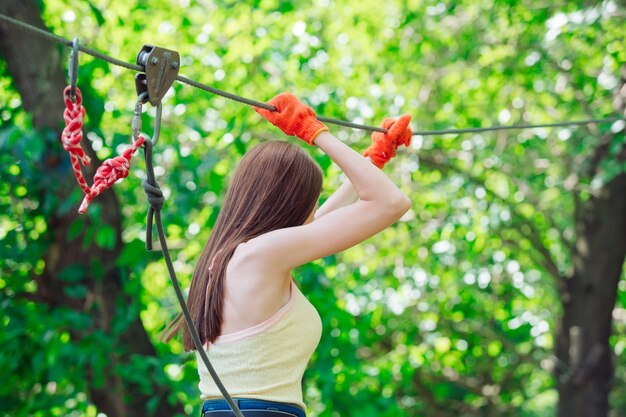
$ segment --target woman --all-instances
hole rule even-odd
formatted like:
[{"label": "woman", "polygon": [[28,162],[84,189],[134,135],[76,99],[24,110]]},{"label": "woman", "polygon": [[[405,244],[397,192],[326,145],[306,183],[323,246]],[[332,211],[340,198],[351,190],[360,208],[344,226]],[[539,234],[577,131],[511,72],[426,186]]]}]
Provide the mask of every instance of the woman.
[{"label": "woman", "polygon": [[[369,161],[331,135],[312,110],[292,95],[284,93],[268,102],[277,108],[277,112],[255,109],[264,117],[289,135],[294,135],[325,152],[347,174],[347,181],[318,209],[317,202],[322,186],[322,171],[301,147],[285,142],[271,142],[258,145],[245,155],[235,173],[211,236],[196,267],[189,294],[188,305],[213,366],[244,414],[260,417],[287,416],[305,417],[305,405],[302,400],[301,381],[306,366],[319,341],[322,329],[319,314],[297,288],[290,272],[293,268],[347,249],[379,232],[399,219],[410,208],[410,201],[372,162],[380,167],[393,155],[398,144],[410,142],[409,116],[405,116],[398,121],[386,119],[384,126],[390,129],[388,134],[374,134],[375,142],[368,151]],[[203,415],[209,417],[232,415],[213,381],[198,354],[201,393],[204,400]],[[187,351],[194,348],[189,332],[184,328],[184,346]]]}]

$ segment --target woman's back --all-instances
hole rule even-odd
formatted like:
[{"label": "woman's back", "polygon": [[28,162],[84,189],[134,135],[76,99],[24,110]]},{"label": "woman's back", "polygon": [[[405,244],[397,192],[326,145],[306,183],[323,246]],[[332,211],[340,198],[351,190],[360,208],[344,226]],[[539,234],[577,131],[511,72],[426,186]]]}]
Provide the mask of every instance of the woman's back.
[{"label": "woman's back", "polygon": [[[302,397],[301,381],[306,366],[320,339],[322,328],[321,320],[315,308],[304,296],[294,282],[290,280],[288,301],[269,317],[253,326],[233,332],[225,332],[208,347],[207,353],[214,367],[232,396],[250,398],[298,405],[301,409],[306,409]],[[205,400],[222,397],[209,373],[197,354],[200,383],[201,398]]]},{"label": "woman's back", "polygon": [[226,269],[225,280],[225,287],[221,335],[229,334],[252,327],[268,319],[280,308],[287,303],[290,297],[291,279],[291,273],[275,274],[269,274],[258,267],[256,263],[245,259],[242,255],[249,243],[241,243],[235,251]]}]

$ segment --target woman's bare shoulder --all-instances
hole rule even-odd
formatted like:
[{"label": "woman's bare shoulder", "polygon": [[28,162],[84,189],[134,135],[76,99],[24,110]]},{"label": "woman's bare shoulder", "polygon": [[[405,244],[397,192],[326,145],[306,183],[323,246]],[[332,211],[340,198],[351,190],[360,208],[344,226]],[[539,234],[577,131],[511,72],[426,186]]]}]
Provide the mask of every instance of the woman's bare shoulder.
[{"label": "woman's bare shoulder", "polygon": [[282,291],[289,286],[285,285],[291,280],[290,270],[283,270],[280,266],[272,265],[270,259],[264,259],[261,253],[255,249],[255,241],[252,240],[241,244],[237,247],[228,265],[226,272],[226,277],[228,281],[252,292],[262,289],[269,289],[271,292]]},{"label": "woman's bare shoulder", "polygon": [[257,268],[257,265],[241,253],[238,248],[227,266],[225,280],[226,289],[225,293],[224,318],[224,333],[240,330],[260,323],[272,315],[289,300],[290,294],[291,277],[289,273],[279,275]]}]

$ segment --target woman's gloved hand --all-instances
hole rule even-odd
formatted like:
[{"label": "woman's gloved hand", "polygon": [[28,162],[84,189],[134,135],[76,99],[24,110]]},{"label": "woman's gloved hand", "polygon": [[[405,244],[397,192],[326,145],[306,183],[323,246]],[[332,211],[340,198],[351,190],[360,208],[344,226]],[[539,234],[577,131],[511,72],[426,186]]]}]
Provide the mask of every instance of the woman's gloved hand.
[{"label": "woman's gloved hand", "polygon": [[397,148],[401,145],[409,146],[412,138],[412,131],[409,125],[411,116],[406,114],[396,120],[389,118],[384,119],[380,127],[388,129],[388,133],[376,132],[372,133],[372,143],[364,153],[364,156],[369,157],[374,164],[381,169],[396,153]]},{"label": "woman's gloved hand", "polygon": [[290,136],[295,136],[314,146],[314,139],[323,131],[328,131],[328,128],[321,122],[317,120],[315,112],[309,107],[304,104],[295,96],[289,93],[281,93],[266,103],[276,107],[277,111],[274,112],[256,107],[253,108],[263,117],[271,123],[279,128],[286,134]]}]

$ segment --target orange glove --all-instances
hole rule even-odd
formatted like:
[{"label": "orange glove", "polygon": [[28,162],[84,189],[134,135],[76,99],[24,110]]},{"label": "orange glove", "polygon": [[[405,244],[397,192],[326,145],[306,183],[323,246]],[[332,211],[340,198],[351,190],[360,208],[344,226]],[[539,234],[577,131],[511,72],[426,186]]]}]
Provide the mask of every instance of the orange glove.
[{"label": "orange glove", "polygon": [[364,153],[364,156],[369,157],[376,166],[382,169],[383,167],[396,153],[397,148],[401,145],[409,146],[412,138],[412,131],[409,125],[411,115],[405,114],[396,120],[389,118],[385,118],[380,127],[388,129],[388,133],[376,132],[372,133],[372,143]]},{"label": "orange glove", "polygon": [[328,128],[321,122],[317,120],[315,112],[309,107],[299,101],[297,97],[289,93],[281,93],[272,99],[267,103],[276,107],[277,111],[274,112],[256,107],[253,108],[262,116],[271,123],[279,128],[286,134],[290,136],[296,136],[313,146],[315,138],[323,131],[328,131]]}]

